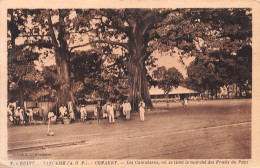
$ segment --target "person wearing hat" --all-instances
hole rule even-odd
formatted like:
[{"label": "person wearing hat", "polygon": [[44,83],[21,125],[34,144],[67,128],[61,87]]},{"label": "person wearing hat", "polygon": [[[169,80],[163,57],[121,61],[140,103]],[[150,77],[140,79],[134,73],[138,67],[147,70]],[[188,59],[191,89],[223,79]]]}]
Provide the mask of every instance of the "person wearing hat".
[{"label": "person wearing hat", "polygon": [[80,112],[81,116],[81,120],[84,122],[87,116],[87,112],[85,108],[85,105],[81,105]]},{"label": "person wearing hat", "polygon": [[108,102],[107,109],[109,119],[109,123],[113,123],[114,125],[114,109],[111,102]]}]

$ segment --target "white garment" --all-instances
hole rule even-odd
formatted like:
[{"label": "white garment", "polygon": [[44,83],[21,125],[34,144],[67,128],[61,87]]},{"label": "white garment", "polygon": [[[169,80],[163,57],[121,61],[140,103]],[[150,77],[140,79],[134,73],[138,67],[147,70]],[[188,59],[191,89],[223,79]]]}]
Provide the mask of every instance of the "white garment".
[{"label": "white garment", "polygon": [[68,104],[68,109],[70,116],[71,119],[75,120],[75,114],[74,113],[72,101],[69,101]]},{"label": "white garment", "polygon": [[59,109],[59,111],[62,117],[64,117],[65,113],[67,112],[67,108],[65,106],[61,106]]},{"label": "white garment", "polygon": [[103,118],[108,117],[107,108],[108,105],[106,104],[102,107],[103,117]]},{"label": "white garment", "polygon": [[33,117],[33,110],[32,109],[28,109],[29,113],[29,116]]},{"label": "white garment", "polygon": [[20,116],[19,111],[18,109],[15,109],[15,117],[19,117]]},{"label": "white garment", "polygon": [[8,107],[7,111],[8,113],[8,115],[12,115],[12,108]]},{"label": "white garment", "polygon": [[55,122],[57,118],[54,113],[55,112],[49,112],[48,115],[48,117],[51,122]]},{"label": "white garment", "polygon": [[13,121],[13,116],[9,116],[9,119],[12,123]]},{"label": "white garment", "polygon": [[126,113],[131,111],[131,105],[128,101],[127,103],[124,103],[123,106],[123,112],[125,116],[126,114]]},{"label": "white garment", "polygon": [[123,112],[125,116],[126,114],[126,119],[129,120],[130,119],[131,105],[129,102],[127,102],[123,104]]},{"label": "white garment", "polygon": [[107,105],[107,110],[109,117],[109,123],[112,123],[110,122],[114,123],[114,109],[111,105]]},{"label": "white garment", "polygon": [[94,108],[94,116],[97,117],[98,110],[98,106],[97,104]]},{"label": "white garment", "polygon": [[54,117],[54,113],[53,112],[49,112],[48,114],[48,118]]},{"label": "white garment", "polygon": [[85,107],[81,107],[80,110],[81,115],[81,119],[85,119],[87,115],[87,113]]},{"label": "white garment", "polygon": [[11,122],[13,121],[13,119],[12,108],[8,107],[8,116],[10,117],[8,117]]},{"label": "white garment", "polygon": [[145,103],[144,102],[140,102],[139,105],[140,119],[142,121],[144,121],[145,105]]},{"label": "white garment", "polygon": [[22,120],[23,122],[24,118],[24,113],[23,109],[21,109],[19,110],[20,120]]},{"label": "white garment", "polygon": [[70,118],[73,120],[75,120],[75,116],[73,111],[70,111],[69,115],[70,113]]}]

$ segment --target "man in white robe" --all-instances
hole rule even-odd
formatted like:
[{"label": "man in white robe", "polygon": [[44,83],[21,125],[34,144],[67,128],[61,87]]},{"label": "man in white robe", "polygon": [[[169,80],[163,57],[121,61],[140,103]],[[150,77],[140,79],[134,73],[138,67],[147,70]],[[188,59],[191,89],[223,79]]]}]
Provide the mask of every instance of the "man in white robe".
[{"label": "man in white robe", "polygon": [[127,121],[128,120],[130,119],[131,105],[127,100],[126,100],[124,104],[123,105],[123,112],[126,117]]},{"label": "man in white robe", "polygon": [[114,125],[114,109],[111,102],[109,102],[107,106],[107,110],[109,117],[109,123],[113,123]]}]

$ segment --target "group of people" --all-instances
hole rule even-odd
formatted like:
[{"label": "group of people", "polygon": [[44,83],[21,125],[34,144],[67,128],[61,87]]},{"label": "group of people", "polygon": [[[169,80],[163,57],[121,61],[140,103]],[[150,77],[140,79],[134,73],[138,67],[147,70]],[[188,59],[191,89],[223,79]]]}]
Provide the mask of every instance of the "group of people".
[{"label": "group of people", "polygon": [[[97,103],[94,108],[94,119],[98,119],[96,118],[101,116],[99,115],[102,114],[102,119],[107,119],[108,117],[108,122],[113,124],[115,121],[115,113],[118,117],[120,116],[125,119],[129,121],[131,117],[130,116],[132,109],[131,105],[128,100],[124,100],[122,104],[119,104],[119,102],[111,104],[113,103],[111,101],[107,101],[107,103],[102,106],[100,102]],[[81,121],[84,122],[87,118],[88,114],[84,104],[80,106],[80,111]],[[145,105],[146,104],[142,101],[141,100],[139,104],[140,120],[144,122]]]},{"label": "group of people", "polygon": [[49,113],[48,111],[48,116],[47,116],[49,121],[53,123],[55,123],[58,121],[56,120],[61,121],[63,122],[63,117],[68,117],[72,120],[70,121],[74,121],[75,119],[75,115],[72,109],[72,105],[70,104],[68,104],[68,109],[63,103],[59,108],[59,114],[55,115],[54,112],[50,111]]},{"label": "group of people", "polygon": [[[115,124],[115,115],[120,116],[125,119],[128,120],[131,118],[129,113],[133,110],[132,109],[131,105],[128,100],[125,100],[121,105],[119,102],[111,104],[113,103],[111,101],[107,101],[107,103],[102,106],[101,107],[101,102],[98,102],[95,106],[93,110],[94,112],[94,119],[97,119],[102,113],[102,119],[107,119],[108,117],[108,122],[113,124],[114,122]],[[25,109],[18,106],[16,109],[13,105],[9,105],[8,108],[8,117],[9,121],[15,125],[23,125],[27,123],[31,123],[34,119],[34,113],[32,109]],[[75,120],[75,115],[72,109],[72,105],[68,104],[68,108],[63,104],[59,107],[59,111],[55,114],[53,111],[49,111],[46,117],[47,117],[50,122],[55,123],[59,121],[62,121],[64,117],[69,117],[72,121]],[[87,118],[88,115],[87,112],[85,105],[81,105],[79,110],[81,121],[83,122],[88,119]],[[145,105],[144,101],[140,101],[139,105],[140,119],[142,121],[144,121]]]},{"label": "group of people", "polygon": [[31,123],[33,120],[33,110],[31,109],[26,109],[25,111],[25,109],[18,106],[17,109],[15,106],[11,105],[9,105],[7,111],[8,118],[9,122],[9,125],[13,124],[14,125],[25,125],[27,123]]}]

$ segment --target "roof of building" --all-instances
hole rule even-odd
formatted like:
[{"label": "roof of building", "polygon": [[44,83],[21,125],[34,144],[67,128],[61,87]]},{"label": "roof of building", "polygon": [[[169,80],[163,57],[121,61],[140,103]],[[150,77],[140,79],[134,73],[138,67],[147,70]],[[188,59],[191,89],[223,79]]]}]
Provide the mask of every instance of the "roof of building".
[{"label": "roof of building", "polygon": [[[189,89],[185,88],[181,86],[176,87],[178,88],[174,88],[167,94],[171,95],[169,94],[186,94],[197,93],[199,92]],[[154,87],[152,86],[149,91],[150,93],[150,95],[163,95],[164,93],[163,89],[158,88],[158,86]]]}]

